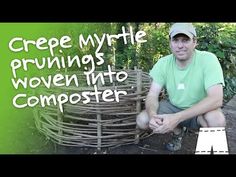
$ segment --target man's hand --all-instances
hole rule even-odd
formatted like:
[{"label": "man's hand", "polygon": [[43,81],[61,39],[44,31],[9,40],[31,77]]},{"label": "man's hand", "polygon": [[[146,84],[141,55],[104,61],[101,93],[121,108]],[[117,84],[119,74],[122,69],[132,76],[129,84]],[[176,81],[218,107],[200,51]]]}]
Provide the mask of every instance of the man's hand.
[{"label": "man's hand", "polygon": [[151,118],[149,122],[149,126],[153,131],[163,124],[162,121],[163,120],[159,118],[158,115],[154,115],[152,116],[151,117]]},{"label": "man's hand", "polygon": [[155,120],[162,120],[162,124],[157,124],[160,126],[155,126],[155,128],[153,128],[154,133],[158,133],[162,134],[167,133],[173,131],[176,126],[177,128],[177,126],[179,122],[179,116],[178,118],[177,114],[164,114],[160,115],[156,115],[155,118],[156,116]]}]

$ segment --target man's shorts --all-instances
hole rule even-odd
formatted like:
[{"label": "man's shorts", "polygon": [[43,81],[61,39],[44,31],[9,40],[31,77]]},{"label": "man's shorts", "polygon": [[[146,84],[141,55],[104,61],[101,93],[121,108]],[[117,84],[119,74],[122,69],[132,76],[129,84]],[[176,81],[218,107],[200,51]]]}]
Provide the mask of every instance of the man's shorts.
[{"label": "man's shorts", "polygon": [[[161,102],[160,100],[159,106],[159,110],[158,108],[157,114],[171,114],[179,112],[183,110],[184,109],[181,109],[173,105],[168,101],[166,100],[162,100]],[[200,128],[200,126],[197,122],[197,116],[196,116],[192,118],[191,118],[180,123],[178,126],[182,127],[186,127],[196,129]]]}]

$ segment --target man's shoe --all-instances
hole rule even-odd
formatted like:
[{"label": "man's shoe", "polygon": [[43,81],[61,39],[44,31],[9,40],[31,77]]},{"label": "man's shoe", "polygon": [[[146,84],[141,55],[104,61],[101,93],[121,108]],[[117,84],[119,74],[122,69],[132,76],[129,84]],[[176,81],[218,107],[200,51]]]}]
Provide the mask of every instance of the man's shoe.
[{"label": "man's shoe", "polygon": [[172,140],[170,142],[166,144],[166,149],[173,152],[180,150],[182,146],[182,141],[184,136],[187,131],[186,127],[184,127],[181,129],[181,133],[177,135],[173,134]]}]

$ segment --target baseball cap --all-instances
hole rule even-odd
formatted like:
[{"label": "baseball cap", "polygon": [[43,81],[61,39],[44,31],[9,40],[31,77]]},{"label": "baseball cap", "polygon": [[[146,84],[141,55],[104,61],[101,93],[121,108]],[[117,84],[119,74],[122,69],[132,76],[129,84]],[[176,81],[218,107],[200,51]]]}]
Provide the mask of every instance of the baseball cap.
[{"label": "baseball cap", "polygon": [[178,34],[184,34],[188,36],[189,38],[193,38],[191,37],[196,36],[196,32],[194,26],[193,27],[192,23],[174,23],[170,29],[169,34],[171,38]]}]

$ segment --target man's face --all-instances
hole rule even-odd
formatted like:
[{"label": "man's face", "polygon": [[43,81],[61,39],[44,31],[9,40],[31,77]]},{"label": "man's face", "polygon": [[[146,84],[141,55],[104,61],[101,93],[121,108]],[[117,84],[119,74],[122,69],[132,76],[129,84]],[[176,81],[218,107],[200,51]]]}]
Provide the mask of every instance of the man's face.
[{"label": "man's face", "polygon": [[185,61],[191,58],[191,57],[196,46],[196,39],[190,38],[184,34],[178,34],[171,38],[170,41],[170,47],[172,51],[172,52],[176,58],[177,59],[180,61]]}]

